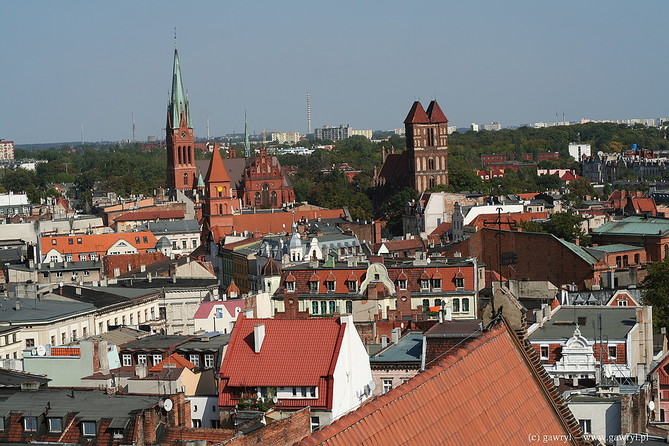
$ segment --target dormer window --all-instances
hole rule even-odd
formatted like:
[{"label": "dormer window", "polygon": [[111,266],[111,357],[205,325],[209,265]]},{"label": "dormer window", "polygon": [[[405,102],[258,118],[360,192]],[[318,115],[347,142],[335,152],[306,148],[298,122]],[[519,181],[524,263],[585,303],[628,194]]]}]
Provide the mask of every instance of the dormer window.
[{"label": "dormer window", "polygon": [[96,422],[92,421],[82,421],[82,435],[85,436],[96,436],[97,430]]},{"label": "dormer window", "polygon": [[400,290],[406,290],[407,288],[407,280],[405,279],[399,279],[398,282],[398,286]]},{"label": "dormer window", "polygon": [[318,293],[319,287],[319,282],[317,281],[309,281],[309,288],[311,293]]},{"label": "dormer window", "polygon": [[325,283],[327,292],[335,292],[336,282],[331,280],[327,280]]},{"label": "dormer window", "polygon": [[429,280],[427,279],[422,279],[421,278],[420,283],[421,290],[429,290]]},{"label": "dormer window", "polygon": [[285,283],[287,292],[294,292],[295,290],[295,282],[293,281],[288,281],[286,282]]},{"label": "dormer window", "polygon": [[52,433],[58,433],[62,432],[62,419],[60,418],[48,418],[48,424],[49,432]]},{"label": "dormer window", "polygon": [[442,280],[438,278],[436,279],[432,279],[432,286],[435,291],[440,290],[441,290],[442,282]]},{"label": "dormer window", "polygon": [[32,416],[28,416],[23,418],[24,424],[24,431],[29,432],[33,432],[37,431],[37,417]]},{"label": "dormer window", "polygon": [[347,287],[349,292],[353,293],[357,292],[358,286],[358,285],[357,281],[353,280],[348,280],[347,283]]},{"label": "dormer window", "polygon": [[464,288],[464,278],[455,278],[454,280],[456,288],[460,289]]}]

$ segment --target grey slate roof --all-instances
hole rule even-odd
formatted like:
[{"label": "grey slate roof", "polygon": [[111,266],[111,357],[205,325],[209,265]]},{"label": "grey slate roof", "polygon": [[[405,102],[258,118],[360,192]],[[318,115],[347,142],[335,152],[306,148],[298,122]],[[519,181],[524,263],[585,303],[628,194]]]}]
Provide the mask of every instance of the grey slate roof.
[{"label": "grey slate roof", "polygon": [[572,337],[579,318],[585,317],[585,324],[579,324],[579,329],[585,338],[592,340],[599,336],[598,314],[602,314],[602,335],[612,341],[623,341],[636,323],[636,310],[632,307],[574,306],[562,306],[543,327],[537,329],[528,337],[531,342],[544,341],[564,341]]},{"label": "grey slate roof", "polygon": [[[86,314],[95,310],[95,306],[89,303],[44,299],[36,299],[21,298],[17,299],[9,299],[6,301],[0,301],[0,323],[10,323],[14,325],[20,325],[31,323],[50,322],[69,317],[74,317]],[[20,308],[15,310],[15,305],[17,301],[20,303]]]},{"label": "grey slate roof", "polygon": [[71,390],[67,389],[58,390],[52,389],[29,392],[16,392],[0,403],[0,414],[7,414],[11,412],[30,413],[33,417],[43,414],[47,406],[50,406],[49,413],[77,413],[77,417],[86,420],[96,421],[105,418],[130,418],[132,412],[153,407],[160,399],[159,395],[146,396],[142,395],[110,395],[98,390],[75,390],[73,399]]},{"label": "grey slate roof", "polygon": [[388,363],[404,363],[409,362],[420,363],[422,355],[423,332],[411,332],[400,338],[397,344],[392,344],[380,352],[369,358],[372,365],[378,365]]},{"label": "grey slate roof", "polygon": [[200,226],[197,220],[178,220],[176,221],[165,221],[151,222],[141,225],[137,230],[148,230],[158,237],[161,235],[185,233],[200,233]]},{"label": "grey slate roof", "polygon": [[180,345],[184,342],[194,337],[193,336],[187,335],[153,335],[138,339],[122,345],[122,349],[140,349],[144,350],[151,349],[167,349],[173,346]]}]

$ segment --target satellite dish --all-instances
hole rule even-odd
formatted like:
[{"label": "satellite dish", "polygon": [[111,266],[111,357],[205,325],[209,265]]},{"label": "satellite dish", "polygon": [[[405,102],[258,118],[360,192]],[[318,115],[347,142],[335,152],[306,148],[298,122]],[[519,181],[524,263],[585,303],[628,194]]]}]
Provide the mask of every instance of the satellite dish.
[{"label": "satellite dish", "polygon": [[172,401],[168,398],[169,399],[165,399],[163,403],[163,409],[167,412],[171,411],[173,407],[173,405]]},{"label": "satellite dish", "polygon": [[653,411],[655,409],[655,405],[654,401],[651,400],[648,404],[648,407],[650,411]]},{"label": "satellite dish", "polygon": [[46,354],[46,349],[44,345],[39,345],[36,350],[37,355],[40,356],[45,356]]}]

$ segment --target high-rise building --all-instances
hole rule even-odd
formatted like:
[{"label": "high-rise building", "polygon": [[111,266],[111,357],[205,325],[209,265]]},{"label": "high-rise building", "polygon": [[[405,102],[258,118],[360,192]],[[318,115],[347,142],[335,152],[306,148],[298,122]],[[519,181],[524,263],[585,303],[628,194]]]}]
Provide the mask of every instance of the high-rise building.
[{"label": "high-rise building", "polygon": [[0,139],[0,160],[14,160],[14,142]]},{"label": "high-rise building", "polygon": [[176,46],[174,52],[172,90],[167,112],[166,135],[167,157],[167,185],[171,192],[179,190],[189,193],[196,187],[197,180],[194,150],[195,140],[188,102],[184,89],[178,54]]}]

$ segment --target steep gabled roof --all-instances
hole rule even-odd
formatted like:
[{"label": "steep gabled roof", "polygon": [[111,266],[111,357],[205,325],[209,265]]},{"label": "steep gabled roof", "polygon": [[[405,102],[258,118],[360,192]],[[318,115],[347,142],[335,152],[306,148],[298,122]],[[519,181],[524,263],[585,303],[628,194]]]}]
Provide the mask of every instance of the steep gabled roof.
[{"label": "steep gabled roof", "polygon": [[315,432],[296,444],[303,446],[327,445],[332,446],[403,444],[438,444],[443,445],[488,444],[525,444],[537,432],[553,432],[564,437],[566,444],[582,444],[578,426],[566,407],[549,392],[550,380],[533,364],[529,355],[504,325],[482,335],[436,365],[419,374],[404,384],[371,401],[319,431]]},{"label": "steep gabled roof", "polygon": [[423,107],[419,101],[415,101],[412,106],[404,122],[406,124],[417,124],[415,123],[427,124],[431,122]]},{"label": "steep gabled roof", "polygon": [[230,178],[228,175],[219,149],[214,149],[207,173],[205,179],[205,183],[216,182],[230,182]]},{"label": "steep gabled roof", "polygon": [[[222,379],[227,379],[229,387],[281,386],[319,386],[322,377],[332,376],[346,327],[336,318],[308,319],[266,319],[248,318],[240,314],[235,325],[220,373]],[[265,324],[265,336],[259,353],[254,353],[254,327],[259,324]]]},{"label": "steep gabled roof", "polygon": [[187,369],[192,370],[197,367],[191,362],[186,359],[182,356],[176,353],[174,353],[169,356],[154,366],[149,369],[149,372],[159,372],[166,368],[166,365],[172,365],[176,368],[189,368]]},{"label": "steep gabled roof", "polygon": [[436,100],[430,101],[427,111],[427,115],[431,123],[447,123],[448,119],[447,118],[441,109]]}]

